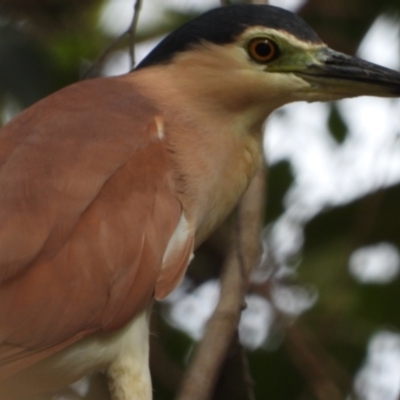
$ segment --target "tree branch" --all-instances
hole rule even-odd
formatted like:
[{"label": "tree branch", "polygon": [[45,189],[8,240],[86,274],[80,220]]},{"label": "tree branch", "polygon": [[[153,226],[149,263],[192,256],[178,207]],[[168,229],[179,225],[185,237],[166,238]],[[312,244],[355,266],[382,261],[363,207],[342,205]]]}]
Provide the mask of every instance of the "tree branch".
[{"label": "tree branch", "polygon": [[127,31],[127,34],[129,34],[130,42],[129,50],[131,63],[131,70],[133,70],[135,66],[136,62],[135,61],[135,39],[139,17],[140,11],[142,7],[142,0],[136,0],[134,5],[133,16],[131,23]]},{"label": "tree branch", "polygon": [[136,0],[133,8],[134,10],[132,19],[130,24],[126,31],[125,31],[119,36],[112,40],[92,65],[82,76],[82,80],[93,78],[99,75],[100,69],[104,65],[105,61],[111,52],[122,39],[127,35],[129,35],[130,41],[129,50],[131,65],[131,69],[133,69],[135,65],[135,39],[138,21],[140,12],[142,5],[142,0]]},{"label": "tree branch", "polygon": [[345,396],[341,391],[334,379],[329,372],[328,364],[326,358],[317,342],[309,343],[310,339],[305,337],[305,332],[301,330],[298,324],[294,324],[286,327],[286,338],[285,342],[287,352],[293,363],[306,380],[315,398],[319,400],[339,400],[344,398]]}]

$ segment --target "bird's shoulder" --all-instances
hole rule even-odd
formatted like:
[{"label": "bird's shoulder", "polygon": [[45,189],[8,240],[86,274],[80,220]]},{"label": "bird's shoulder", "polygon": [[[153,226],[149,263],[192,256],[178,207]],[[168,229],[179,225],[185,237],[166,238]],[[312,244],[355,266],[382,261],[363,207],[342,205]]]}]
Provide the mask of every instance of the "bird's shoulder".
[{"label": "bird's shoulder", "polygon": [[[165,150],[154,140],[157,110],[133,87],[117,79],[97,79],[72,85],[48,97],[29,108],[0,130],[0,282],[8,279],[37,257],[39,252],[54,252],[85,211],[104,189],[110,178],[117,178],[119,169],[124,169],[133,157],[138,161],[140,153],[161,152]],[[152,166],[167,178],[168,166],[161,164],[167,160],[160,158],[156,164],[152,159]],[[143,179],[137,174],[134,179],[138,182]],[[145,156],[142,160],[145,164],[149,158]],[[150,182],[143,182],[143,187]],[[124,188],[118,187],[120,193]]]}]

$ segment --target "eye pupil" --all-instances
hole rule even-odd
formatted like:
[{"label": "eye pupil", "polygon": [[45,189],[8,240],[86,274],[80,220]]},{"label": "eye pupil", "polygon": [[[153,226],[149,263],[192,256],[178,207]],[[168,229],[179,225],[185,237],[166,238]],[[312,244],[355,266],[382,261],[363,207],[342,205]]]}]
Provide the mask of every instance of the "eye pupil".
[{"label": "eye pupil", "polygon": [[267,57],[271,54],[272,50],[272,48],[270,44],[266,41],[264,42],[259,43],[255,46],[255,50],[257,54],[261,57]]}]

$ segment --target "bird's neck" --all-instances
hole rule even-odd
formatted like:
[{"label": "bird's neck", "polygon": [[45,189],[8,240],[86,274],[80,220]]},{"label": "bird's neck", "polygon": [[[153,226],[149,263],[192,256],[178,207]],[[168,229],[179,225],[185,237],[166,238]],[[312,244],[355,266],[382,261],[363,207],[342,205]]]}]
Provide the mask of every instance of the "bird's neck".
[{"label": "bird's neck", "polygon": [[[242,109],[219,104],[215,97],[209,98],[208,92],[202,92],[200,85],[184,89],[184,79],[177,85],[165,69],[160,67],[160,74],[146,74],[145,68],[134,80],[140,92],[151,99],[155,99],[160,108],[163,120],[166,145],[171,149],[170,154],[175,170],[177,190],[188,218],[192,220],[196,227],[198,241],[202,241],[233,209],[250,182],[260,162],[262,151],[262,128],[264,117],[253,118]],[[164,82],[159,87],[153,76],[157,76]]]}]

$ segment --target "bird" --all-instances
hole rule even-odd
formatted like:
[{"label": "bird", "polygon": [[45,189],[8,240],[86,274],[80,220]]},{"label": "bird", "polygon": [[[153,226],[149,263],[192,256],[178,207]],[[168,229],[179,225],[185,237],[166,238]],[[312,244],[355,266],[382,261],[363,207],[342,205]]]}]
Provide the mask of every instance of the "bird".
[{"label": "bird", "polygon": [[60,389],[98,370],[107,374],[112,400],[151,400],[152,391],[149,367],[149,318],[153,302],[164,298],[176,288],[184,275],[195,250],[233,210],[248,186],[262,158],[262,135],[264,122],[273,111],[288,103],[299,101],[327,101],[364,95],[392,97],[400,96],[400,73],[333,50],[327,46],[304,20],[287,10],[268,5],[231,5],[210,10],[183,25],[161,41],[133,71],[116,77],[102,77],[78,82],[56,92],[26,109],[0,130],[0,400],[40,400],[49,398]]}]

